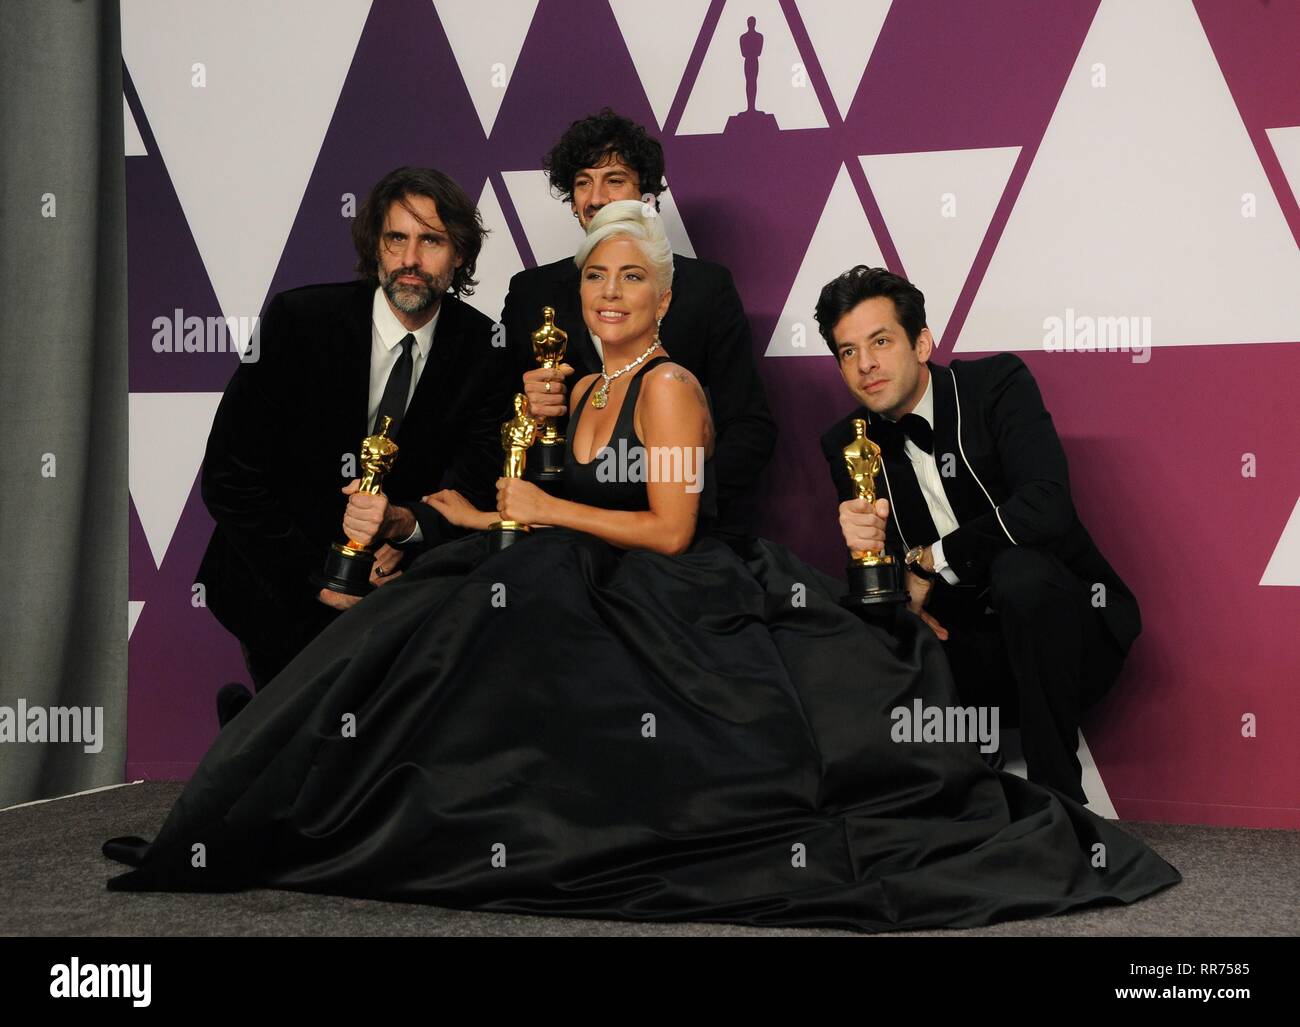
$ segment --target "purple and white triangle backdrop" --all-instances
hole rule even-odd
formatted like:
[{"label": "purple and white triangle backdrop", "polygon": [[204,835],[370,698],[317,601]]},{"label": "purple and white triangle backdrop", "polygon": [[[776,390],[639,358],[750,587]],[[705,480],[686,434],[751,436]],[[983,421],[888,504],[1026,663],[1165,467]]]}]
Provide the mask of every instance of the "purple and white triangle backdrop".
[{"label": "purple and white triangle backdrop", "polygon": [[[253,319],[272,293],[302,284],[351,278],[350,215],[373,181],[400,163],[439,166],[477,197],[492,230],[474,303],[495,319],[511,272],[575,249],[575,225],[538,175],[541,156],[568,122],[607,104],[656,130],[666,150],[671,201],[664,210],[675,244],[730,267],[752,322],[755,352],[782,434],[761,498],[761,530],[833,574],[842,571],[833,496],[815,438],[852,404],[810,318],[818,284],[854,262],[884,262],[925,289],[941,358],[1017,350],[1036,375],[1070,457],[1075,501],[1092,534],[1141,599],[1145,629],[1112,696],[1086,720],[1084,736],[1105,790],[1121,818],[1300,828],[1300,469],[1296,386],[1300,379],[1300,4],[1289,0],[992,0],[976,5],[930,0],[477,0],[290,0],[209,5],[199,0],[123,0],[129,228],[131,445],[129,777],[187,778],[215,734],[214,689],[244,673],[238,650],[191,588],[211,528],[196,476],[213,411]],[[747,106],[739,38],[750,15],[763,37],[756,106],[773,117],[730,120]]]}]

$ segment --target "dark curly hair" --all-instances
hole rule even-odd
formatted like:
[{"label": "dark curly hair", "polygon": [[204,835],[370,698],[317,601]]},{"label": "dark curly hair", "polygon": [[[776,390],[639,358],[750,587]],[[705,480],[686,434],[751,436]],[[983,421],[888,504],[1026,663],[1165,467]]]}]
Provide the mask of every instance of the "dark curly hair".
[{"label": "dark curly hair", "polygon": [[573,122],[551,150],[543,159],[543,168],[548,174],[552,193],[568,203],[572,203],[574,182],[581,169],[603,166],[615,154],[637,175],[639,192],[658,197],[663,190],[664,160],[661,144],[647,133],[645,128],[605,107],[600,112]]},{"label": "dark curly hair", "polygon": [[391,205],[410,196],[422,196],[434,200],[438,214],[462,263],[454,272],[448,291],[459,296],[472,295],[477,282],[474,276],[476,262],[487,230],[473,201],[455,181],[445,174],[433,168],[402,167],[391,172],[375,185],[359,210],[352,227],[352,235],[358,258],[356,270],[363,277],[378,279],[378,253],[384,221]]},{"label": "dark curly hair", "polygon": [[838,276],[822,288],[815,309],[815,316],[820,333],[833,354],[837,354],[833,330],[841,318],[863,301],[880,296],[888,297],[893,303],[898,322],[903,328],[912,347],[915,348],[920,332],[927,327],[923,293],[904,278],[885,269],[858,265]]}]

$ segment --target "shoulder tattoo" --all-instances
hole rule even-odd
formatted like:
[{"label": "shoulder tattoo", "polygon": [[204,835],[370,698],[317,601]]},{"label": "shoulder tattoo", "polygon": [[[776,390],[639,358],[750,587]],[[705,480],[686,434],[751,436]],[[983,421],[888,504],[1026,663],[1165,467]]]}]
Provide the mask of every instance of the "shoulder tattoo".
[{"label": "shoulder tattoo", "polygon": [[696,399],[707,412],[708,409],[707,398],[696,380],[687,372],[683,369],[678,368],[667,371],[666,376],[678,382],[692,387]]}]

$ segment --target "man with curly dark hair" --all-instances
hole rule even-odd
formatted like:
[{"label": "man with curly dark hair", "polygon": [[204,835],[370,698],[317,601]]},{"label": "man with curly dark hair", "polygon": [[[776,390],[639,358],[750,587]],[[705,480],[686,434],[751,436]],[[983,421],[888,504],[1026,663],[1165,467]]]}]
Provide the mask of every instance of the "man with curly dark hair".
[{"label": "man with curly dark hair", "polygon": [[[662,193],[665,168],[662,147],[643,127],[615,113],[608,107],[600,112],[573,123],[542,162],[554,194],[573,207],[574,215],[584,227],[600,208],[612,199],[644,198],[647,194],[656,198]],[[605,190],[620,193],[616,196],[605,196]],[[631,195],[620,195],[631,186]],[[582,202],[574,203],[580,193]]]},{"label": "man with curly dark hair", "polygon": [[[391,582],[409,551],[464,534],[420,498],[443,487],[492,506],[502,456],[497,434],[515,384],[502,348],[492,344],[493,322],[458,297],[473,293],[475,264],[485,232],[474,202],[451,178],[431,168],[398,168],[377,183],[352,225],[359,281],[295,288],[272,297],[259,324],[258,360],[240,363],[222,397],[209,437],[201,475],[202,497],[216,524],[196,579],[205,586],[208,608],[239,641],[254,687],[263,687],[354,598],[319,589],[308,581],[341,533],[362,543],[379,543],[372,584]],[[357,448],[363,437],[377,431],[387,416],[400,451],[379,495],[357,493]],[[252,698],[238,683],[222,688],[217,716],[223,725]]]},{"label": "man with curly dark hair", "polygon": [[[671,303],[659,331],[674,359],[694,374],[708,394],[717,435],[714,459],[718,508],[711,532],[730,541],[742,538],[750,531],[749,493],[775,447],[776,429],[754,361],[749,324],[729,270],[715,263],[674,253]],[[532,412],[561,419],[568,413],[566,379],[606,370],[599,341],[584,325],[579,300],[579,272],[571,257],[515,274],[501,315],[515,372],[522,376]],[[637,124],[607,108],[571,124],[544,160],[553,193],[567,204],[583,230],[604,205],[619,199],[639,199],[656,209],[664,186],[664,158],[661,144]],[[555,308],[557,325],[568,333],[567,363],[553,370],[538,369],[531,347],[531,333],[540,326],[543,306]]]}]

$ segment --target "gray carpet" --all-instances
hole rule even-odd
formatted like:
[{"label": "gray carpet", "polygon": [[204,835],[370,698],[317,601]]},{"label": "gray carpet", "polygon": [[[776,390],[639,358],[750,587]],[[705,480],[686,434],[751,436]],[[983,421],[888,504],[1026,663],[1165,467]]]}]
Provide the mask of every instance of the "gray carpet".
[{"label": "gray carpet", "polygon": [[[171,935],[308,936],[534,935],[753,936],[832,934],[854,935],[850,932],[769,929],[707,924],[653,924],[453,911],[432,907],[265,890],[226,895],[107,892],[104,881],[127,869],[101,856],[101,842],[114,835],[153,837],[183,785],[152,782],[0,812],[0,935],[149,936]],[[960,933],[967,935],[1101,936],[1106,935],[1300,935],[1300,833],[1141,823],[1124,824],[1182,872],[1184,883],[1132,906],[1086,911],[1059,917],[1012,922]]]}]

